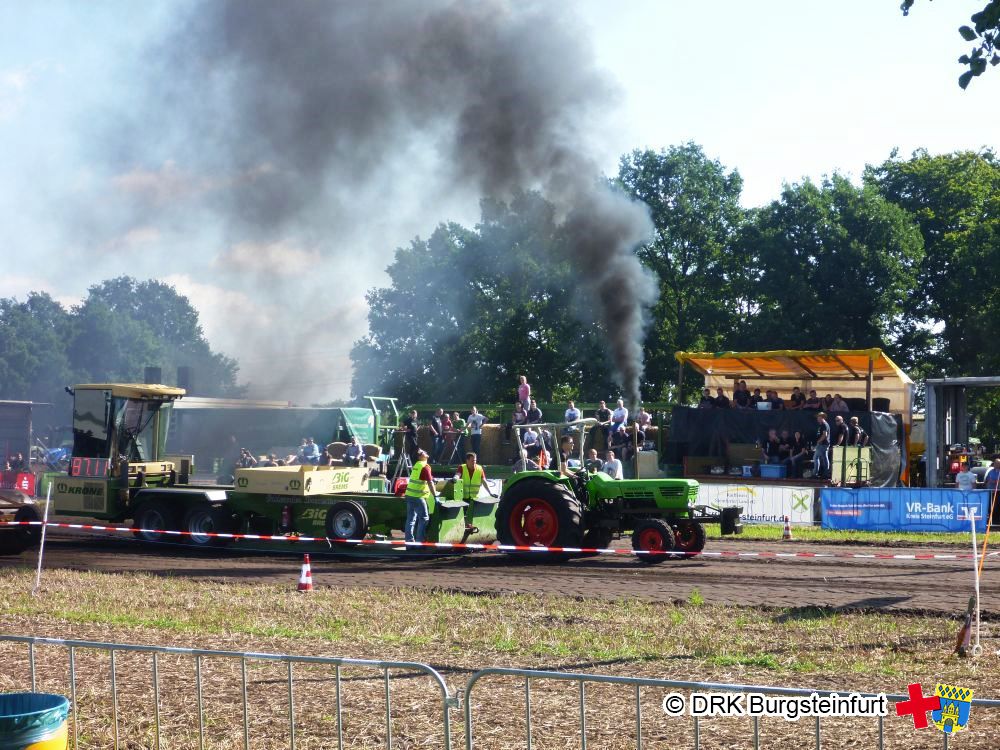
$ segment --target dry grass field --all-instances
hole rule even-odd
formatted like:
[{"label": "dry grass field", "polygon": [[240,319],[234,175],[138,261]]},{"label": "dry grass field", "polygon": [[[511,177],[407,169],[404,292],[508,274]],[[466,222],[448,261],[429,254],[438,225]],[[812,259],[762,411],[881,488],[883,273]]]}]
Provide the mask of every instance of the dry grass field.
[{"label": "dry grass field", "polygon": [[[47,571],[39,597],[30,596],[33,572],[25,568],[0,571],[0,633],[238,651],[422,662],[439,671],[455,695],[478,668],[499,666],[684,680],[897,693],[920,681],[929,693],[937,681],[975,688],[977,698],[1000,695],[1000,663],[990,639],[982,659],[963,659],[950,655],[959,623],[944,617],[706,605],[696,589],[685,602],[666,603],[398,589],[319,589],[303,596],[289,586],[196,581],[161,576]],[[161,748],[198,748],[200,736],[213,748],[290,748],[288,664],[247,661],[247,732],[244,736],[241,660],[215,657],[201,659],[204,714],[199,724],[194,658],[161,654],[157,659]],[[155,748],[152,659],[148,654],[116,653],[117,723],[109,655],[80,648],[75,657],[81,747],[115,747],[132,748]],[[407,670],[390,671],[393,747],[444,747],[440,696],[430,679]],[[296,748],[337,747],[336,668],[301,664],[292,668]],[[473,692],[476,748],[525,747],[524,680],[490,677]],[[386,735],[384,674],[380,671],[344,667],[339,678],[345,747],[384,747]],[[580,747],[578,685],[540,680],[532,684],[532,742],[538,748]],[[628,687],[592,685],[585,690],[588,747],[634,747],[636,743],[635,691]],[[694,747],[692,719],[666,718],[660,706],[666,690],[646,687],[640,694],[643,744],[647,747]],[[699,723],[701,748],[752,747],[750,719],[710,719]],[[814,747],[813,721],[761,720],[763,748]],[[64,647],[36,647],[37,689],[68,694],[68,658]],[[823,748],[875,747],[875,721],[825,720]],[[0,691],[30,688],[27,646],[0,642]],[[941,734],[933,729],[915,731],[910,720],[893,716],[885,720],[886,747],[940,747]],[[954,740],[961,747],[1000,747],[999,710],[973,711],[970,730]],[[453,747],[465,746],[461,711],[451,711]]]}]

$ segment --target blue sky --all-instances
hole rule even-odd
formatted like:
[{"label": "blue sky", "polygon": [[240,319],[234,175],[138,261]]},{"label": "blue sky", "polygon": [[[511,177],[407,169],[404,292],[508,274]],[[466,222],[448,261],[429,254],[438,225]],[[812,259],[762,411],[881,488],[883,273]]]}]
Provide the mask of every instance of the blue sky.
[{"label": "blue sky", "polygon": [[[349,385],[349,344],[365,327],[364,288],[381,282],[393,248],[447,220],[476,221],[476,196],[463,195],[446,202],[430,201],[414,190],[397,216],[358,217],[364,227],[343,240],[351,250],[350,283],[343,282],[344,266],[325,263],[318,249],[285,241],[233,243],[198,205],[199,197],[219,189],[227,177],[193,174],[189,165],[174,160],[168,144],[149,144],[158,161],[110,166],[103,134],[141,98],[133,61],[150,49],[185,4],[174,2],[64,2],[0,3],[0,236],[5,272],[0,278],[0,296],[24,297],[29,290],[45,290],[69,304],[81,298],[89,285],[118,274],[164,278],[190,297],[214,346],[239,359],[260,397],[310,399],[345,396]],[[581,20],[596,59],[620,87],[618,101],[587,137],[603,169],[613,173],[620,155],[633,148],[660,148],[692,139],[745,179],[744,205],[760,205],[778,197],[782,184],[839,171],[857,178],[867,163],[881,162],[895,146],[904,154],[923,146],[933,152],[994,147],[1000,114],[1000,69],[990,70],[963,92],[957,87],[958,57],[966,49],[956,30],[983,1],[920,2],[904,19],[897,0],[846,0],[836,3],[798,0],[720,1],[714,3],[578,0],[554,5]],[[310,362],[323,371],[294,379],[273,377],[272,354],[252,353],[253,335],[275,340],[304,320],[345,333],[315,350]],[[182,194],[188,216],[111,216],[109,196],[131,191],[171,200]],[[265,284],[307,291],[285,304],[263,304],[254,292]],[[238,276],[227,271],[245,258],[264,259],[262,274]],[[320,291],[336,279],[339,293],[318,303]],[[295,358],[302,342],[289,343],[286,357]]]}]

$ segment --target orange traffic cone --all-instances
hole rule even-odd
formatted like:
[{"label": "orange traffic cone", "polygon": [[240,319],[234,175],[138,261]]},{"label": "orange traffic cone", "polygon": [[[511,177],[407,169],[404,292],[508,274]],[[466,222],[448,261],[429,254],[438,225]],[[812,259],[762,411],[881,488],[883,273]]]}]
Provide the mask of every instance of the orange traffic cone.
[{"label": "orange traffic cone", "polygon": [[788,541],[792,540],[792,536],[789,516],[785,514],[784,519],[784,525],[782,535],[782,540]]},{"label": "orange traffic cone", "polygon": [[309,592],[313,591],[313,587],[309,555],[305,553],[303,561],[297,590],[300,592]]}]

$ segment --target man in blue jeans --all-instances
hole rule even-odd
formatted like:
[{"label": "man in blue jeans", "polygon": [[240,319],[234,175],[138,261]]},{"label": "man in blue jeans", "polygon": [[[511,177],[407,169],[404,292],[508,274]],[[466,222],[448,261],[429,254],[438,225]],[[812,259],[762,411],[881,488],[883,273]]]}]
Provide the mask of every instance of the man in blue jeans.
[{"label": "man in blue jeans", "polygon": [[817,414],[816,418],[818,427],[816,435],[814,461],[814,468],[816,477],[829,480],[831,468],[829,451],[830,449],[830,427],[826,419],[826,414],[822,411]]},{"label": "man in blue jeans", "polygon": [[405,497],[407,502],[407,512],[404,530],[404,537],[406,542],[424,542],[427,525],[430,519],[430,510],[434,507],[429,501],[437,496],[434,486],[434,479],[428,461],[428,453],[422,449],[418,449],[416,453],[416,461],[408,481]]}]

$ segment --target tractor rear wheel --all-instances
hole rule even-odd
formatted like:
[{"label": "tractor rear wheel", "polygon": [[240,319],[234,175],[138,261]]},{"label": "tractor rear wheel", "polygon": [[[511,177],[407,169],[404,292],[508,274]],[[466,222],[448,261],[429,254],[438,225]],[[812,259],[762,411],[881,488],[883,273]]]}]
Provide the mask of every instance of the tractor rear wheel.
[{"label": "tractor rear wheel", "polygon": [[[581,547],[583,535],[582,510],[579,501],[570,489],[564,485],[542,479],[527,479],[517,483],[503,494],[497,510],[497,533],[501,544],[522,547]],[[558,553],[527,553],[539,559],[558,559],[566,557]]]},{"label": "tractor rear wheel", "polygon": [[214,506],[207,503],[202,503],[188,510],[184,517],[182,529],[188,533],[186,539],[193,546],[223,548],[232,542],[232,538],[211,536],[208,534],[219,533],[232,533],[233,529],[232,519],[224,506]]},{"label": "tractor rear wheel", "polygon": [[140,540],[146,542],[163,542],[167,536],[162,531],[177,530],[176,512],[164,500],[151,499],[142,503],[135,512],[133,526],[135,536]]},{"label": "tractor rear wheel", "polygon": [[685,557],[691,557],[703,550],[706,543],[706,532],[703,525],[689,519],[684,519],[677,522],[673,528],[675,537],[676,549],[688,553]]},{"label": "tractor rear wheel", "polygon": [[353,501],[343,501],[335,504],[327,511],[325,526],[327,537],[337,540],[357,540],[362,539],[368,534],[369,521],[365,508]]},{"label": "tractor rear wheel", "polygon": [[632,545],[634,551],[655,554],[637,554],[638,561],[645,564],[659,564],[673,556],[659,553],[671,552],[675,546],[675,538],[671,528],[663,519],[645,519],[637,523],[632,534]]}]

